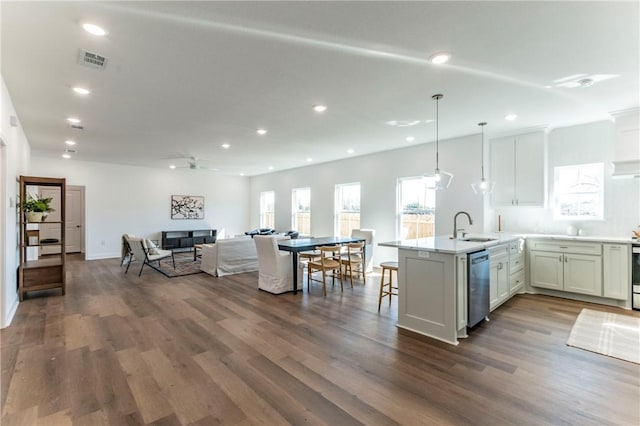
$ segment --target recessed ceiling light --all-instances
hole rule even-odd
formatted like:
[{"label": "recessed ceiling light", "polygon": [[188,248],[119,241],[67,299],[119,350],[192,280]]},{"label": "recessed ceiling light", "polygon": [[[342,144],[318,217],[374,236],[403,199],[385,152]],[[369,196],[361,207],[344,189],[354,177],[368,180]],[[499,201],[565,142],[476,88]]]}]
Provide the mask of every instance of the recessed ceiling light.
[{"label": "recessed ceiling light", "polygon": [[308,162],[312,162],[314,160],[310,157],[309,157],[305,160]]},{"label": "recessed ceiling light", "polygon": [[170,165],[169,166],[170,169],[174,169],[177,167],[173,164],[172,164]]},{"label": "recessed ceiling light", "polygon": [[420,123],[422,121],[418,120],[390,120],[392,121],[388,121],[384,124],[395,127],[409,127],[414,126]]},{"label": "recessed ceiling light", "polygon": [[347,152],[349,154],[353,154],[354,152],[354,150],[352,149],[348,149]]},{"label": "recessed ceiling light", "polygon": [[70,159],[71,157],[71,155],[67,153],[63,154],[62,153],[62,158],[66,159]]},{"label": "recessed ceiling light", "polygon": [[429,61],[433,63],[434,64],[442,64],[446,62],[450,59],[450,54],[444,52],[440,52],[435,54],[434,54],[429,57]]},{"label": "recessed ceiling light", "polygon": [[326,111],[327,107],[326,105],[322,105],[318,104],[320,105],[314,105],[313,107],[314,111],[321,113],[325,111]]},{"label": "recessed ceiling light", "polygon": [[80,87],[73,87],[72,90],[76,93],[82,95],[87,95],[91,93],[88,89]]},{"label": "recessed ceiling light", "polygon": [[513,113],[509,114],[506,114],[504,118],[509,121],[513,121],[517,119],[518,117],[518,115]]},{"label": "recessed ceiling light", "polygon": [[269,166],[268,169],[268,170],[272,170],[275,168],[273,166]]},{"label": "recessed ceiling light", "polygon": [[406,141],[409,142],[411,142],[415,140],[415,137],[411,136],[407,136],[409,137],[406,137]]},{"label": "recessed ceiling light", "polygon": [[241,171],[240,176],[244,176],[245,174],[246,173],[242,172]]},{"label": "recessed ceiling light", "polygon": [[594,80],[589,78],[585,78],[580,80],[577,82],[581,87],[588,87],[593,85],[594,84]]},{"label": "recessed ceiling light", "polygon": [[265,129],[259,129],[255,132],[260,135],[265,135],[267,132],[267,130]]},{"label": "recessed ceiling light", "polygon": [[231,145],[227,143],[224,143],[220,146],[225,149],[231,148],[230,147]]},{"label": "recessed ceiling light", "polygon": [[76,142],[72,140],[67,140],[66,139],[65,144],[71,146],[76,145]]},{"label": "recessed ceiling light", "polygon": [[70,117],[66,120],[70,123],[74,124],[78,124],[82,121],[80,119],[72,117]]},{"label": "recessed ceiling light", "polygon": [[107,34],[107,32],[102,28],[94,24],[88,23],[86,23],[82,25],[83,29],[91,34],[98,36],[103,36]]}]

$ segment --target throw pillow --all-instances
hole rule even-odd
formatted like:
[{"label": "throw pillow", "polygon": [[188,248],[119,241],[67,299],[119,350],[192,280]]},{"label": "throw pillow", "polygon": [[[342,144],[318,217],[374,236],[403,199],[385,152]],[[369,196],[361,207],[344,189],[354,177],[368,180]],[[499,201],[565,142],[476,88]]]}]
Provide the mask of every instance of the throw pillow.
[{"label": "throw pillow", "polygon": [[154,255],[159,254],[159,251],[157,245],[152,241],[148,239],[143,239],[143,243],[147,249],[147,250],[150,255]]}]

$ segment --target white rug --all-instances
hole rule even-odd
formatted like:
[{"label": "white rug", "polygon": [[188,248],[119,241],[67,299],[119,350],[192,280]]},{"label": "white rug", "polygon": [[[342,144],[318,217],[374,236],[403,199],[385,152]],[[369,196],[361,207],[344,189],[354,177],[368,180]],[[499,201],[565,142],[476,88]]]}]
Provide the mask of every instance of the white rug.
[{"label": "white rug", "polygon": [[640,318],[636,317],[583,309],[577,318],[570,334],[567,345],[640,364]]}]

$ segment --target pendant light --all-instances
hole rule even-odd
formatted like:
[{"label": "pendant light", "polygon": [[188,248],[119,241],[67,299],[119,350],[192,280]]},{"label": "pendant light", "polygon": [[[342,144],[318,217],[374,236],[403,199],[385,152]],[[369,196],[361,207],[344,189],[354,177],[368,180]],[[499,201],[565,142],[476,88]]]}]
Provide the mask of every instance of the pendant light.
[{"label": "pendant light", "polygon": [[491,193],[493,191],[495,184],[494,182],[486,181],[484,173],[484,126],[488,123],[482,122],[477,124],[481,127],[482,133],[481,158],[481,179],[471,184],[472,188],[476,194],[483,194],[483,195]]},{"label": "pendant light", "polygon": [[439,165],[439,105],[438,101],[444,96],[441,94],[436,94],[431,97],[436,101],[436,167],[433,177],[432,175],[433,181],[431,188],[438,190],[447,189],[449,186],[453,178],[453,174],[440,170]]}]

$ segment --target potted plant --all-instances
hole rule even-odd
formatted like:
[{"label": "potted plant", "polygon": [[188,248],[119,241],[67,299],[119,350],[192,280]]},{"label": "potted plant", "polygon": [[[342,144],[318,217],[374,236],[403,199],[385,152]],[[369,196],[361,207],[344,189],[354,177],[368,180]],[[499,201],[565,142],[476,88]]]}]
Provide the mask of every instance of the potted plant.
[{"label": "potted plant", "polygon": [[23,209],[25,213],[26,219],[29,222],[42,222],[44,216],[50,212],[56,211],[49,206],[53,198],[42,198],[28,194],[26,199],[23,204]]}]

